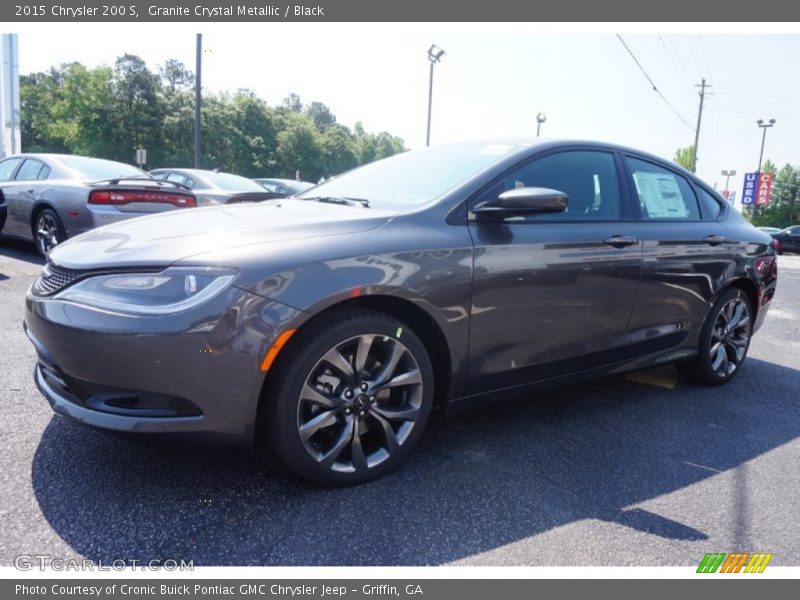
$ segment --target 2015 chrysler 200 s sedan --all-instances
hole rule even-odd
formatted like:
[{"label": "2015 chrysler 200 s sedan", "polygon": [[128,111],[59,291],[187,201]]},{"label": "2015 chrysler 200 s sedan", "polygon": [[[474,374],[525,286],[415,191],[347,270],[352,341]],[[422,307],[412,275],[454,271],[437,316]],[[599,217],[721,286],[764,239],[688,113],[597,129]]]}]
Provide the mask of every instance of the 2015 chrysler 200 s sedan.
[{"label": "2015 chrysler 200 s sedan", "polygon": [[691,378],[711,385],[727,382],[741,370],[752,334],[763,321],[775,289],[777,270],[771,236],[754,228],[703,182],[671,163],[628,148],[588,142],[461,143],[401,154],[352,171],[294,198],[145,217],[88,232],[55,248],[26,297],[26,329],[39,354],[35,380],[55,411],[92,426],[135,432],[203,432],[224,439],[249,442],[261,436],[290,468],[313,482],[335,485],[361,482],[395,468],[417,444],[434,405],[457,406],[493,393],[672,362]]}]

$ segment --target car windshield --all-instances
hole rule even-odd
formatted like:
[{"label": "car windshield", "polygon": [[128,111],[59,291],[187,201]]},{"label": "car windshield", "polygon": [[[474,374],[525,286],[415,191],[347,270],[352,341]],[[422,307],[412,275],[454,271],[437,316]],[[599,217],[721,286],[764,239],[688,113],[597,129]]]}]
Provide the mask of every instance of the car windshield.
[{"label": "car windshield", "polygon": [[511,144],[499,144],[471,143],[438,146],[400,154],[368,164],[327,181],[300,195],[300,199],[325,198],[351,198],[368,200],[371,207],[380,209],[399,210],[420,206],[438,197],[518,148]]},{"label": "car windshield", "polygon": [[213,186],[225,191],[238,192],[256,191],[263,192],[264,188],[256,182],[250,179],[232,174],[209,171],[204,171],[201,176],[213,184]]},{"label": "car windshield", "polygon": [[151,177],[139,169],[130,165],[113,161],[77,156],[65,156],[58,159],[80,178],[89,181],[95,181],[118,178],[149,178]]}]

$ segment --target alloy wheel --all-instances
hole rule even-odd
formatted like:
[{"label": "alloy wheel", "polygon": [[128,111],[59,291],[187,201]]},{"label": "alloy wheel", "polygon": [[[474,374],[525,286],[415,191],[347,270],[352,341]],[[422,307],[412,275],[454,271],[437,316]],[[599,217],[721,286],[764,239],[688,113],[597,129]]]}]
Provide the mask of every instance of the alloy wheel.
[{"label": "alloy wheel", "polygon": [[308,454],[320,465],[338,472],[363,472],[380,464],[398,452],[410,435],[420,414],[423,396],[423,381],[419,365],[413,355],[403,343],[392,337],[379,334],[364,334],[347,339],[327,351],[311,370],[300,392],[297,410],[297,432]]},{"label": "alloy wheel", "polygon": [[749,341],[751,328],[750,323],[750,313],[747,303],[737,295],[724,304],[717,316],[711,331],[711,341],[709,355],[711,369],[720,377],[727,378],[737,369],[744,359]]},{"label": "alloy wheel", "polygon": [[43,212],[38,218],[36,224],[36,243],[38,248],[42,255],[46,255],[51,250],[59,243],[59,226],[52,214],[48,212]]}]

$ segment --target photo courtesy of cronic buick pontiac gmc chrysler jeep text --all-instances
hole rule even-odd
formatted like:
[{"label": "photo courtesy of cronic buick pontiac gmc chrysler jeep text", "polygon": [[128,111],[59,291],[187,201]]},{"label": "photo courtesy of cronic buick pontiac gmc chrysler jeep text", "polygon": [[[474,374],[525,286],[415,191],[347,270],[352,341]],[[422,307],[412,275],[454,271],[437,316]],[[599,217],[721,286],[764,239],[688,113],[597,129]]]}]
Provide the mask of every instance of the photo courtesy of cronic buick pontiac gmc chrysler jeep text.
[{"label": "photo courtesy of cronic buick pontiac gmc chrysler jeep text", "polygon": [[57,412],[94,427],[133,432],[202,433],[222,441],[247,442],[261,438],[298,475],[324,485],[364,482],[399,465],[417,444],[434,407],[453,407],[496,394],[671,362],[692,380],[713,385],[727,382],[741,371],[751,338],[764,319],[776,288],[777,268],[772,238],[750,225],[704,182],[674,164],[631,149],[593,142],[548,141],[510,142],[450,144],[397,155],[346,173],[293,198],[168,212],[101,227],[56,246],[26,297],[25,328],[39,355],[35,382]]}]

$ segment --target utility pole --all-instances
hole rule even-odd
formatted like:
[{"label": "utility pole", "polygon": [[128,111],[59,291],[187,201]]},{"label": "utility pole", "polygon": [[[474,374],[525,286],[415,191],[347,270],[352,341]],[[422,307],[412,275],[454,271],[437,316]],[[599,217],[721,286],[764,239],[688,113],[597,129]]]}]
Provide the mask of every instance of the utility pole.
[{"label": "utility pole", "polygon": [[198,33],[196,37],[196,61],[195,84],[195,112],[194,135],[194,168],[200,168],[201,141],[200,123],[201,119],[201,79],[202,57],[202,34]]},{"label": "utility pole", "polygon": [[692,168],[692,173],[696,172],[696,168],[698,153],[698,147],[702,115],[704,103],[704,99],[706,94],[706,88],[712,87],[711,85],[706,83],[706,79],[702,77],[701,84],[694,86],[701,88],[699,93],[700,99],[696,130],[695,131],[695,140],[693,149]]}]

